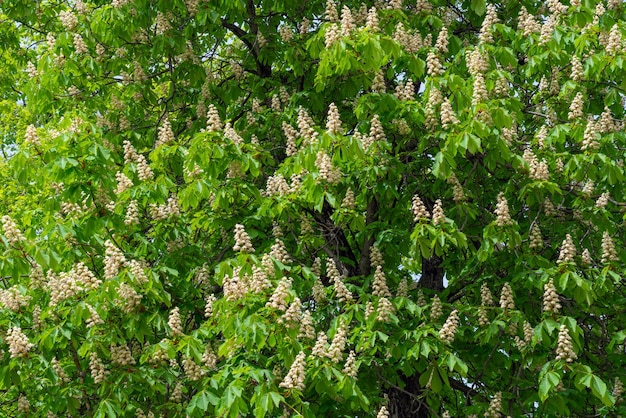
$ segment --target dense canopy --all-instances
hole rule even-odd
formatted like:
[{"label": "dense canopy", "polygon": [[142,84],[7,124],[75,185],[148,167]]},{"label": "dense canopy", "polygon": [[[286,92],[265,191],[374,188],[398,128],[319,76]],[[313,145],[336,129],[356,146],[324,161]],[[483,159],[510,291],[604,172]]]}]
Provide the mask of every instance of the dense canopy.
[{"label": "dense canopy", "polygon": [[626,413],[622,381],[626,380],[625,191],[626,4],[621,0],[522,1],[448,0],[209,0],[5,0],[0,3],[0,133],[2,140],[0,207],[0,415],[14,417],[228,417],[615,416]]}]

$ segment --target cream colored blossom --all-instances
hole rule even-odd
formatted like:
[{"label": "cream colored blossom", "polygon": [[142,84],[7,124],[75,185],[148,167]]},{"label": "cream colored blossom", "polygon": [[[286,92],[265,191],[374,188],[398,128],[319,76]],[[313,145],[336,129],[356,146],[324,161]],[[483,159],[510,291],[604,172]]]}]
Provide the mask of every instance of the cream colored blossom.
[{"label": "cream colored blossom", "polygon": [[558,259],[557,264],[569,263],[574,261],[574,258],[576,254],[576,248],[574,244],[573,240],[570,234],[566,234],[566,237],[562,243]]},{"label": "cream colored blossom", "polygon": [[380,410],[378,411],[377,416],[376,418],[390,418],[390,416],[386,406],[381,406]]},{"label": "cream colored blossom", "polygon": [[325,151],[321,150],[316,155],[315,165],[319,171],[318,179],[326,182],[330,184],[334,184],[338,183],[341,179],[342,175],[339,169],[333,166],[331,159]]},{"label": "cream colored blossom", "polygon": [[543,302],[543,311],[546,312],[558,313],[560,311],[561,307],[559,296],[556,291],[556,286],[555,288],[553,280],[552,278],[546,283],[544,287]]},{"label": "cream colored blossom", "polygon": [[249,236],[245,230],[244,226],[240,224],[236,224],[234,232],[235,240],[235,244],[233,247],[233,251],[238,251],[244,253],[253,253],[256,251],[252,245],[251,240]]},{"label": "cream colored blossom", "polygon": [[433,298],[431,306],[431,311],[430,316],[431,320],[435,321],[443,315],[442,305],[440,299],[436,294]]},{"label": "cream colored blossom", "polygon": [[598,198],[595,203],[595,206],[599,209],[604,209],[608,203],[610,198],[610,196],[609,192],[603,192]]},{"label": "cream colored blossom", "polygon": [[504,192],[499,192],[497,199],[498,201],[494,213],[497,215],[496,224],[501,227],[512,225],[513,221],[510,216],[509,212],[508,201],[504,196]]},{"label": "cream colored blossom", "polygon": [[377,71],[374,77],[371,87],[372,92],[382,94],[386,92],[386,86],[384,74],[382,70],[378,70],[380,71]]},{"label": "cream colored blossom", "polygon": [[573,343],[569,331],[565,325],[561,325],[559,330],[557,346],[555,360],[563,360],[568,363],[570,363],[577,359],[577,356],[574,350]]},{"label": "cream colored blossom", "polygon": [[128,190],[133,186],[133,182],[123,173],[119,171],[116,173],[117,187],[115,193],[119,195],[119,194],[123,193]]},{"label": "cream colored blossom", "polygon": [[507,281],[503,286],[501,293],[500,300],[500,307],[505,310],[511,310],[515,309],[515,305],[513,297],[513,292],[510,285]]},{"label": "cream colored blossom", "polygon": [[355,379],[357,378],[358,370],[358,365],[356,361],[356,354],[354,351],[350,351],[350,352],[343,368],[342,373]]},{"label": "cream colored blossom", "polygon": [[393,305],[387,297],[381,297],[378,302],[377,312],[377,316],[376,320],[382,322],[389,322],[390,316],[395,310]]},{"label": "cream colored blossom", "polygon": [[216,107],[212,104],[210,104],[206,115],[207,121],[207,128],[206,128],[208,132],[217,132],[223,130],[223,125]]},{"label": "cream colored blossom", "polygon": [[326,126],[329,133],[336,134],[341,134],[342,132],[341,122],[339,112],[337,107],[334,103],[330,103],[328,111],[328,117]]},{"label": "cream colored blossom", "polygon": [[444,324],[439,332],[439,336],[442,342],[449,344],[454,340],[454,336],[459,323],[458,311],[456,309],[451,312],[451,314],[446,320]]},{"label": "cream colored blossom", "polygon": [[12,358],[19,358],[27,356],[29,351],[34,347],[34,344],[30,343],[29,339],[22,331],[20,327],[13,327],[9,328],[6,334],[6,342],[8,343],[10,356]]},{"label": "cream colored blossom", "polygon": [[441,105],[441,115],[440,113],[442,128],[447,129],[453,125],[460,123],[456,116],[453,110],[450,101],[446,97]]},{"label": "cream colored blossom", "polygon": [[103,383],[109,373],[106,369],[103,363],[95,352],[90,353],[90,362],[89,364],[91,376],[96,384]]},{"label": "cream colored blossom", "polygon": [[496,10],[494,5],[489,4],[483,21],[479,35],[479,41],[485,43],[489,43],[493,42],[492,26],[499,22],[497,15]]},{"label": "cream colored blossom", "polygon": [[440,225],[445,223],[445,215],[442,207],[442,203],[440,199],[436,199],[433,209],[432,218],[434,226],[435,225]]},{"label": "cream colored blossom", "polygon": [[502,406],[502,392],[497,392],[494,396],[489,405],[488,409],[484,415],[487,418],[498,418],[501,416]]},{"label": "cream colored blossom", "polygon": [[293,281],[290,277],[283,277],[280,281],[266,305],[268,307],[279,310],[285,312],[287,309],[287,301],[289,297],[290,292]]},{"label": "cream colored blossom", "polygon": [[414,222],[419,222],[420,219],[429,218],[430,214],[426,208],[420,197],[417,194],[413,196],[412,203],[412,211],[414,218]]},{"label": "cream colored blossom", "polygon": [[4,215],[2,218],[2,222],[5,236],[7,240],[10,244],[16,245],[21,243],[21,242],[26,240],[25,236],[22,233],[10,216]]},{"label": "cream colored blossom", "polygon": [[530,231],[529,238],[529,248],[533,249],[537,249],[542,248],[544,244],[543,242],[543,238],[541,234],[541,231],[539,227],[536,223],[533,223],[533,224]]},{"label": "cream colored blossom", "polygon": [[569,108],[568,119],[572,121],[579,119],[583,116],[583,92],[578,92],[572,101]]},{"label": "cream colored blossom", "polygon": [[435,47],[440,53],[444,54],[448,52],[448,47],[449,43],[448,36],[448,31],[446,27],[444,26],[440,30],[436,40]]},{"label": "cream colored blossom", "polygon": [[180,310],[177,306],[173,308],[169,315],[168,321],[168,325],[170,328],[172,336],[178,336],[183,335],[182,321],[180,314]]},{"label": "cream colored blossom", "polygon": [[601,263],[606,264],[620,260],[619,259],[618,254],[612,239],[608,231],[604,231],[603,233],[601,246],[602,250]]},{"label": "cream colored blossom", "polygon": [[382,266],[378,265],[374,274],[373,289],[372,294],[375,296],[391,298],[391,294],[388,288],[385,274],[382,269]]},{"label": "cream colored blossom", "polygon": [[583,140],[581,146],[581,150],[585,151],[586,150],[594,150],[599,148],[600,144],[599,142],[597,126],[595,120],[589,119],[586,126],[585,130],[583,134]]},{"label": "cream colored blossom", "polygon": [[583,66],[580,60],[577,56],[574,55],[571,60],[571,74],[570,76],[573,81],[575,81],[579,82],[583,80],[584,73]]},{"label": "cream colored blossom", "polygon": [[288,373],[283,380],[279,385],[282,389],[283,388],[290,390],[296,390],[303,391],[305,388],[306,362],[306,356],[304,352],[300,351],[296,357],[290,368]]},{"label": "cream colored blossom", "polygon": [[440,60],[436,53],[430,50],[428,53],[426,62],[427,66],[427,74],[432,77],[436,77],[442,75],[444,72],[444,70]]},{"label": "cream colored blossom", "polygon": [[494,304],[493,297],[491,291],[487,285],[487,284],[483,282],[481,286],[480,292],[481,298],[481,306],[493,306]]}]

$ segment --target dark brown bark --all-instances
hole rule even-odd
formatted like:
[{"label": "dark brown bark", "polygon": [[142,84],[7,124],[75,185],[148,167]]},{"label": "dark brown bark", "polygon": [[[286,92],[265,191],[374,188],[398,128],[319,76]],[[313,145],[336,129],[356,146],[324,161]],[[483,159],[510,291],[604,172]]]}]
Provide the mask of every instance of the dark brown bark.
[{"label": "dark brown bark", "polygon": [[444,272],[441,266],[442,259],[438,256],[433,256],[427,259],[423,257],[422,262],[422,274],[419,283],[421,287],[439,292],[440,292],[444,289],[443,282]]},{"label": "dark brown bark", "polygon": [[423,399],[419,397],[420,393],[422,389],[419,383],[419,375],[414,375],[410,377],[402,376],[406,387],[402,388],[395,386],[391,386],[388,391],[389,402],[388,409],[391,418],[415,418],[430,417],[429,410]]}]

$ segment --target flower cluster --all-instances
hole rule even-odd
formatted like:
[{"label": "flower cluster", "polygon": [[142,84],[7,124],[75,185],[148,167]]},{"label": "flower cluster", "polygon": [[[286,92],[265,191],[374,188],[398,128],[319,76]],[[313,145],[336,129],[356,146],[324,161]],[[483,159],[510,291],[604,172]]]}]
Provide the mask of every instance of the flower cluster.
[{"label": "flower cluster", "polygon": [[432,216],[433,224],[436,225],[441,225],[445,223],[445,215],[442,207],[442,203],[440,199],[437,199],[433,207]]},{"label": "flower cluster", "polygon": [[21,294],[17,285],[7,289],[0,289],[0,305],[5,308],[15,312],[21,309],[22,307],[27,306],[31,299],[30,296]]},{"label": "flower cluster", "polygon": [[598,141],[598,132],[597,128],[596,123],[593,119],[589,119],[586,126],[585,130],[583,134],[583,140],[581,146],[581,150],[585,151],[586,150],[592,150],[597,149],[600,145]]},{"label": "flower cluster", "polygon": [[319,179],[326,182],[330,184],[334,184],[338,183],[341,179],[341,174],[340,170],[333,166],[331,159],[325,151],[321,150],[317,154],[315,162],[315,166],[319,171]]},{"label": "flower cluster", "polygon": [[171,332],[173,336],[178,336],[183,335],[182,321],[180,314],[180,309],[176,306],[170,313],[168,320],[168,324],[170,328]]},{"label": "flower cluster", "polygon": [[575,81],[579,82],[583,80],[584,73],[583,66],[580,60],[577,56],[574,55],[571,60],[571,75],[570,75],[572,80]]},{"label": "flower cluster", "polygon": [[136,362],[132,355],[131,351],[127,344],[123,344],[119,345],[113,343],[110,347],[111,362],[118,365],[123,366],[134,365]]},{"label": "flower cluster", "polygon": [[299,297],[295,297],[285,312],[281,317],[279,317],[277,322],[286,324],[288,327],[293,328],[299,323],[302,312],[302,303]]},{"label": "flower cluster", "polygon": [[208,344],[205,349],[205,351],[202,357],[202,361],[205,365],[207,368],[212,369],[216,367],[217,361],[217,357],[212,348],[210,344]]},{"label": "flower cluster", "polygon": [[412,211],[414,218],[414,222],[418,222],[421,219],[431,217],[423,202],[417,194],[412,197]]},{"label": "flower cluster", "polygon": [[429,51],[427,57],[426,63],[427,65],[427,74],[432,77],[436,77],[444,74],[444,70],[440,60],[437,54],[433,51]]},{"label": "flower cluster", "polygon": [[111,279],[115,277],[119,272],[120,268],[126,263],[126,259],[122,252],[115,245],[111,240],[106,240],[105,244],[104,275],[105,279]]},{"label": "flower cluster", "polygon": [[459,122],[452,108],[452,106],[448,98],[445,98],[441,106],[441,111],[440,115],[442,128],[447,129],[452,126],[458,124]]},{"label": "flower cluster", "polygon": [[543,244],[543,239],[540,228],[539,227],[536,223],[534,223],[531,228],[529,236],[529,248],[534,249],[538,249],[543,247],[544,243]]},{"label": "flower cluster", "polygon": [[25,142],[28,143],[32,144],[35,146],[39,146],[40,144],[40,140],[35,127],[33,124],[27,126],[25,133]]},{"label": "flower cluster", "polygon": [[346,361],[343,369],[342,372],[346,375],[356,379],[358,372],[358,366],[356,362],[356,355],[354,351],[350,351],[350,352]]},{"label": "flower cluster", "polygon": [[270,250],[270,256],[272,257],[281,263],[285,264],[289,264],[292,260],[289,254],[286,249],[284,242],[279,238],[275,238],[275,242],[272,246]]},{"label": "flower cluster", "polygon": [[98,384],[104,382],[108,373],[103,363],[95,352],[90,353],[90,373],[93,378],[95,383]]},{"label": "flower cluster", "polygon": [[312,317],[310,311],[305,310],[302,315],[300,319],[300,330],[297,338],[315,339],[315,330]]},{"label": "flower cluster", "polygon": [[619,377],[615,377],[614,387],[612,393],[616,403],[621,401],[621,395],[623,394],[624,390],[624,386],[622,382]]},{"label": "flower cluster", "polygon": [[312,143],[317,139],[318,133],[315,131],[314,126],[315,125],[308,113],[304,108],[300,107],[298,112],[297,123],[299,131],[299,135],[306,140],[304,145]]},{"label": "flower cluster", "polygon": [[119,195],[130,189],[133,185],[133,183],[125,174],[120,171],[119,170],[116,174],[117,186],[115,193]]},{"label": "flower cluster", "polygon": [[601,264],[607,264],[611,262],[614,262],[619,260],[618,254],[612,239],[608,231],[604,231],[603,234],[601,247],[602,249]]},{"label": "flower cluster", "polygon": [[139,305],[143,296],[137,293],[135,289],[126,283],[121,282],[117,290],[118,296],[119,298],[117,302],[121,310],[126,313],[130,313],[134,311]]},{"label": "flower cluster", "polygon": [[498,193],[496,208],[494,212],[497,215],[496,224],[501,227],[512,225],[513,223],[509,213],[508,201],[504,196],[503,192]]},{"label": "flower cluster", "polygon": [[206,115],[207,121],[207,126],[206,130],[209,132],[217,132],[223,130],[223,125],[216,107],[212,104],[210,104]]},{"label": "flower cluster", "polygon": [[2,222],[5,236],[10,244],[16,245],[23,241],[26,239],[20,230],[10,216],[4,215],[2,218]]},{"label": "flower cluster", "polygon": [[312,350],[312,355],[321,358],[327,356],[327,348],[328,342],[326,334],[321,330],[318,334],[316,341]]},{"label": "flower cluster", "polygon": [[355,195],[352,189],[348,189],[340,206],[344,209],[348,210],[352,210],[355,208],[356,202]]},{"label": "flower cluster", "polygon": [[132,200],[129,204],[126,213],[124,223],[127,225],[139,224],[139,214],[138,203],[136,200]]},{"label": "flower cluster", "polygon": [[58,378],[57,384],[62,384],[67,383],[71,380],[70,379],[67,373],[60,364],[56,357],[54,357],[51,362],[52,369],[53,369]]},{"label": "flower cluster", "polygon": [[391,293],[387,285],[386,278],[385,274],[382,269],[382,266],[378,265],[374,274],[373,289],[372,295],[377,296],[391,298]]},{"label": "flower cluster", "polygon": [[213,315],[214,309],[213,305],[217,300],[216,296],[214,294],[210,294],[206,299],[204,314],[207,318],[211,317]]},{"label": "flower cluster", "polygon": [[449,344],[454,340],[454,336],[459,323],[458,311],[456,309],[451,312],[451,314],[446,320],[444,324],[439,332],[439,336],[442,342]]},{"label": "flower cluster", "polygon": [[224,137],[230,140],[236,145],[241,146],[244,142],[243,138],[239,135],[231,125],[230,122],[227,122],[224,127]]},{"label": "flower cluster", "polygon": [[570,234],[566,234],[566,237],[562,243],[557,263],[558,264],[570,263],[574,261],[574,258],[576,254],[576,248],[573,242],[573,240]]},{"label": "flower cluster", "polygon": [[287,375],[279,385],[282,389],[283,388],[290,390],[298,390],[303,391],[305,387],[306,361],[306,356],[304,352],[300,351],[291,366]]},{"label": "flower cluster", "polygon": [[337,297],[340,302],[348,302],[353,300],[353,296],[352,294],[345,285],[333,259],[328,259],[327,266],[327,271],[329,279],[333,282]]},{"label": "flower cluster", "polygon": [[244,226],[240,224],[236,224],[234,232],[235,245],[233,247],[233,251],[238,251],[244,253],[253,253],[256,251],[252,245],[251,240],[249,236],[245,230]]},{"label": "flower cluster", "polygon": [[379,410],[376,418],[389,418],[390,416],[386,406],[381,406],[380,410]]},{"label": "flower cluster", "polygon": [[500,307],[505,310],[511,310],[515,309],[515,305],[513,297],[513,292],[510,285],[507,281],[503,286],[501,293],[500,300]]},{"label": "flower cluster", "polygon": [[6,336],[6,340],[9,346],[9,351],[11,358],[17,358],[24,357],[29,353],[30,349],[34,347],[34,344],[30,343],[28,338],[22,331],[20,327],[14,327],[8,329]]},{"label": "flower cluster", "polygon": [[547,283],[546,283],[544,287],[543,302],[543,312],[549,312],[558,313],[561,308],[560,300],[558,295],[552,277]]},{"label": "flower cluster", "polygon": [[490,4],[487,7],[486,15],[483,21],[479,35],[479,41],[485,43],[489,43],[493,42],[493,38],[492,27],[499,21],[497,15],[496,10],[494,5]]},{"label": "flower cluster", "polygon": [[90,315],[88,319],[87,317],[86,324],[87,328],[90,328],[99,325],[103,324],[104,322],[94,307],[89,304],[86,304],[87,307],[90,313]]},{"label": "flower cluster", "polygon": [[331,361],[338,363],[343,360],[343,351],[347,343],[347,339],[348,327],[346,323],[341,323],[338,327],[328,350],[326,354]]},{"label": "flower cluster", "polygon": [[555,360],[563,360],[568,363],[572,362],[578,358],[574,350],[573,343],[569,331],[565,325],[561,325],[559,330],[557,347]]},{"label": "flower cluster", "polygon": [[378,300],[377,315],[376,320],[382,322],[389,322],[390,316],[394,311],[394,307],[387,297],[381,297],[379,301]]},{"label": "flower cluster", "polygon": [[572,101],[569,108],[568,119],[572,121],[579,119],[583,116],[583,92],[578,92]]},{"label": "flower cluster", "polygon": [[326,126],[329,133],[334,134],[341,134],[342,130],[340,117],[338,109],[334,102],[329,105],[327,124]]},{"label": "flower cluster", "polygon": [[287,309],[287,300],[288,300],[293,281],[290,277],[283,277],[280,281],[266,305],[268,307],[279,310],[285,312]]},{"label": "flower cluster", "polygon": [[500,413],[502,410],[502,392],[497,392],[494,397],[491,401],[489,405],[488,409],[485,413],[484,416],[488,418],[498,418],[501,416]]},{"label": "flower cluster", "polygon": [[26,414],[31,411],[30,410],[30,404],[27,398],[22,394],[20,394],[20,395],[17,402],[17,412],[22,414]]},{"label": "flower cluster", "polygon": [[184,356],[182,362],[183,368],[185,375],[189,380],[196,381],[200,380],[204,373],[199,365],[195,362],[193,358],[189,356]]},{"label": "flower cluster", "polygon": [[435,321],[443,315],[443,311],[442,306],[440,299],[436,294],[433,298],[431,307],[431,311],[430,316],[431,320]]}]

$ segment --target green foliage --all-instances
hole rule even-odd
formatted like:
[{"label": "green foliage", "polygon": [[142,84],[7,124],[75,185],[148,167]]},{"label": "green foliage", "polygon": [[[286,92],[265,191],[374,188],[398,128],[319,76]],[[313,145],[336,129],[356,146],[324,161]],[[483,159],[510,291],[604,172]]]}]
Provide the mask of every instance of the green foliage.
[{"label": "green foliage", "polygon": [[622,396],[625,364],[624,195],[626,7],[616,0],[487,2],[483,1],[312,1],[276,0],[206,1],[101,0],[62,2],[7,0],[0,3],[0,98],[2,245],[0,260],[0,415],[37,417],[382,416],[479,416],[615,416],[626,414]]}]

